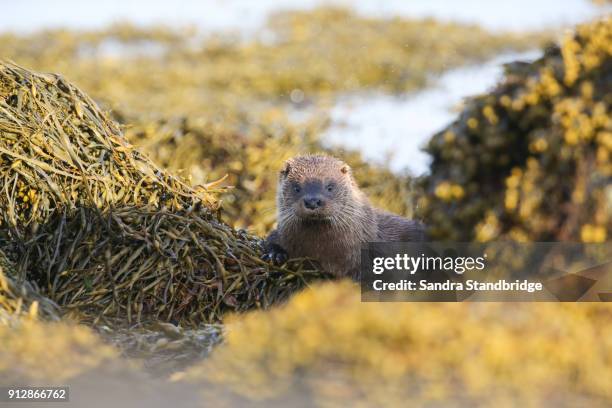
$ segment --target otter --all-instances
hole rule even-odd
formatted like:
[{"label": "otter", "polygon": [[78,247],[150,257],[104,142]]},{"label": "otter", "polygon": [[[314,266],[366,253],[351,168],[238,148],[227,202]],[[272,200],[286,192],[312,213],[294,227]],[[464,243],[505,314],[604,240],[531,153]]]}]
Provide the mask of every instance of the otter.
[{"label": "otter", "polygon": [[277,229],[271,232],[265,242],[264,259],[281,265],[289,258],[305,257],[315,259],[325,271],[338,277],[351,276],[356,279],[360,274],[359,270],[362,244],[368,242],[406,242],[423,241],[425,237],[423,224],[373,207],[366,196],[359,188],[348,165],[339,159],[327,155],[318,154],[295,157],[286,161],[280,172],[277,191]]}]

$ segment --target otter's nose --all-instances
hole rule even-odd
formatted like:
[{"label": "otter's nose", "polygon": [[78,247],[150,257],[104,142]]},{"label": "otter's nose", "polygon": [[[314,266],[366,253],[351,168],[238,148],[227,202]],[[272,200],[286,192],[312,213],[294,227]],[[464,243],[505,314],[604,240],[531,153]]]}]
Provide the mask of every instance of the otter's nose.
[{"label": "otter's nose", "polygon": [[310,210],[314,210],[323,206],[324,205],[324,201],[319,197],[313,196],[308,196],[304,198],[304,204],[305,208]]}]

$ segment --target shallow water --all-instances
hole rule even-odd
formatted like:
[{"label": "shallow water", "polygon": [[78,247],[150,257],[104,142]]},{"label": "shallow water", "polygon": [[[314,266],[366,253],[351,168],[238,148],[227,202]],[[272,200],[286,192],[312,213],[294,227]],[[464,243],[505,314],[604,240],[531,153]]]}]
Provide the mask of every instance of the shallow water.
[{"label": "shallow water", "polygon": [[503,1],[469,0],[456,1],[448,0],[388,0],[384,1],[374,0],[226,0],[209,0],[193,1],[179,0],[169,3],[163,0],[110,0],[102,2],[86,2],[75,0],[22,0],[3,3],[0,15],[0,31],[31,31],[47,27],[81,28],[101,27],[118,20],[123,20],[145,25],[158,23],[173,24],[192,24],[203,30],[237,30],[247,33],[252,33],[263,25],[270,13],[284,9],[308,9],[323,5],[338,5],[353,8],[364,15],[380,17],[402,16],[411,17],[433,17],[440,20],[475,23],[492,30],[534,30],[563,26],[570,26],[601,14],[606,8],[594,5],[590,0],[563,0],[561,7],[559,0],[523,0]]},{"label": "shallow water", "polygon": [[347,96],[340,100],[331,111],[332,125],[326,134],[324,140],[331,145],[356,149],[362,152],[365,158],[373,162],[389,165],[395,172],[407,171],[414,175],[420,175],[426,172],[429,166],[429,156],[420,149],[431,136],[453,120],[456,116],[456,109],[466,97],[482,93],[493,87],[503,72],[503,64],[516,60],[531,61],[542,55],[540,51],[504,54],[482,64],[451,70],[436,79],[434,86],[407,96],[392,96],[383,94]]}]

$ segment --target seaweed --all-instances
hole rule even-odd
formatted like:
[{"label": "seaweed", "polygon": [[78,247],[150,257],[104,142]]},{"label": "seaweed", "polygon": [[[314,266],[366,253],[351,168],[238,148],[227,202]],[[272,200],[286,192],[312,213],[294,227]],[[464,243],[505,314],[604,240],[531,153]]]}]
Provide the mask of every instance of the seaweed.
[{"label": "seaweed", "polygon": [[197,384],[207,402],[214,401],[219,405],[232,402],[232,397],[263,406],[280,406],[305,401],[304,405],[332,406],[345,405],[402,407],[408,400],[415,405],[457,404],[461,406],[540,405],[556,400],[592,406],[605,406],[612,397],[608,381],[612,377],[609,306],[602,304],[517,304],[509,308],[504,303],[435,303],[425,304],[405,303],[361,302],[359,286],[347,280],[340,282],[323,282],[296,294],[286,305],[264,312],[258,311],[226,318],[226,338],[210,357],[172,376],[173,381]]},{"label": "seaweed", "polygon": [[226,309],[243,310],[253,307],[266,307],[305,285],[307,280],[322,276],[314,269],[304,268],[299,262],[291,269],[274,267],[260,260],[261,242],[258,238],[234,229],[219,221],[219,208],[214,185],[192,187],[158,167],[126,141],[119,128],[87,95],[58,75],[38,74],[11,64],[1,63],[0,68],[0,163],[2,178],[2,193],[0,197],[0,237],[10,243],[15,253],[15,267],[21,280],[35,281],[44,293],[68,310],[77,310],[83,317],[97,320],[113,316],[131,323],[149,317],[189,323],[218,321]]},{"label": "seaweed", "polygon": [[502,238],[524,241],[563,241],[606,242],[612,235],[612,123],[610,118],[612,63],[612,19],[606,17],[598,21],[578,26],[575,32],[567,35],[560,46],[549,46],[543,57],[532,63],[515,62],[507,65],[505,78],[492,92],[473,98],[450,126],[433,136],[426,149],[432,157],[431,174],[423,182],[425,193],[420,201],[423,217],[429,222],[431,238],[464,241],[487,241]]}]

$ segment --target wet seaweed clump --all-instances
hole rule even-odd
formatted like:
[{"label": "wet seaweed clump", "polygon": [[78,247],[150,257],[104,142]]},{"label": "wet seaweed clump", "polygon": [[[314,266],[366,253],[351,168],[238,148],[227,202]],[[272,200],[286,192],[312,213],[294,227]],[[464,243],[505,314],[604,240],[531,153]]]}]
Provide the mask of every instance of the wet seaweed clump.
[{"label": "wet seaweed clump", "polygon": [[515,62],[507,66],[504,80],[490,93],[472,99],[456,121],[433,137],[427,148],[432,157],[431,175],[425,180],[426,197],[422,200],[425,217],[431,226],[430,234],[433,238],[466,241],[487,241],[502,237],[522,241],[562,241],[604,242],[612,237],[612,118],[610,114],[612,99],[612,20],[608,17],[580,26],[559,45],[546,50],[542,58],[532,63]]},{"label": "wet seaweed clump", "polygon": [[0,66],[0,172],[2,179],[0,198],[0,242],[10,242],[18,279],[35,282],[44,294],[59,304],[67,311],[75,311],[88,318],[103,319],[117,317],[132,322],[150,317],[181,322],[216,321],[226,309],[237,310],[266,306],[281,299],[304,284],[307,278],[319,276],[315,270],[304,270],[299,263],[292,270],[274,267],[260,260],[260,240],[241,231],[236,231],[219,220],[217,193],[212,184],[192,188],[179,179],[160,169],[127,142],[116,124],[86,95],[60,76],[37,73],[3,62]]},{"label": "wet seaweed clump", "polygon": [[47,320],[59,320],[59,309],[55,303],[41,294],[36,286],[27,281],[24,282],[17,280],[15,268],[13,264],[2,250],[0,250],[0,324],[7,324],[25,315],[43,318]]},{"label": "wet seaweed clump", "polygon": [[[503,304],[459,304],[361,303],[359,286],[349,282],[329,282],[316,285],[294,296],[286,305],[264,312],[257,311],[228,319],[225,340],[209,358],[174,376],[174,380],[208,384],[207,402],[223,397],[223,392],[263,406],[304,401],[303,405],[333,406],[352,403],[361,406],[403,406],[407,400],[416,405],[448,405],[448,400],[463,405],[492,406],[540,405],[553,402],[603,406],[612,399],[609,381],[612,375],[610,330],[610,315],[604,304],[572,305],[546,304],[513,306],[511,310]],[[577,353],[578,348],[589,353]]]},{"label": "wet seaweed clump", "polygon": [[199,204],[213,209],[215,201],[214,196],[205,189],[198,195],[179,180],[161,171],[137,151],[122,137],[118,126],[99,110],[91,99],[60,76],[35,74],[13,65],[1,64],[0,69],[0,95],[3,110],[0,125],[0,165],[3,169],[2,192],[0,196],[0,207],[3,211],[0,225],[11,231],[11,238],[22,239],[36,232],[37,228],[59,212],[80,208],[100,209],[125,205],[144,206],[173,210],[190,208]]}]

